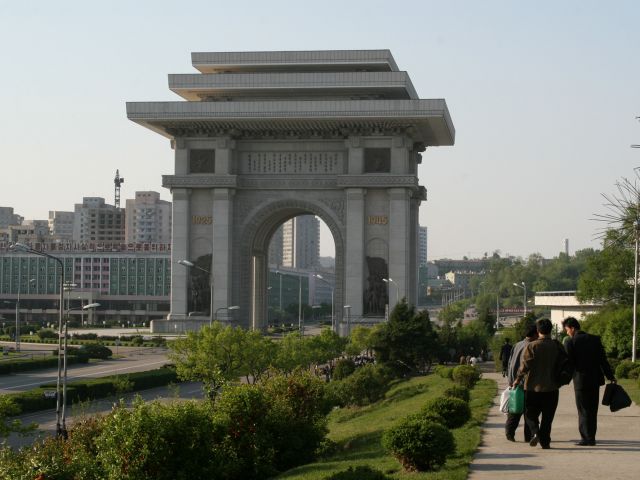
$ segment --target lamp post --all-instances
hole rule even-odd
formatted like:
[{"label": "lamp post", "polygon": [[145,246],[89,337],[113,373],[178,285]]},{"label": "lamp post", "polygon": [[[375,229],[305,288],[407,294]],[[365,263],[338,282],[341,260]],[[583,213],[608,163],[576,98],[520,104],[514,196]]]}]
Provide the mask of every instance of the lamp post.
[{"label": "lamp post", "polygon": [[[635,230],[635,244],[634,267],[634,288],[633,311],[632,341],[632,362],[636,362],[637,336],[637,300],[638,278],[638,265],[639,247],[640,225],[640,218],[638,218],[634,224]],[[639,203],[640,205],[640,198]]]},{"label": "lamp post", "polygon": [[299,329],[299,333],[302,334],[302,281],[302,276],[303,275],[299,274],[299,296],[298,303]]},{"label": "lamp post", "polygon": [[178,265],[179,264],[188,268],[193,268],[201,271],[209,275],[210,287],[210,326],[212,323],[214,318],[213,305],[214,305],[213,298],[213,286],[214,288],[213,282],[212,275],[210,271],[201,267],[190,261],[185,259],[183,259],[178,261]]},{"label": "lamp post", "polygon": [[[234,306],[220,307],[215,311],[215,319],[217,322],[217,315],[220,310],[225,310],[229,311],[238,310],[240,309],[240,307],[236,305],[232,305]],[[212,325],[211,321],[210,323],[210,327]]]},{"label": "lamp post", "polygon": [[279,307],[280,315],[282,315],[282,271],[281,273],[278,269],[275,273],[279,276]]},{"label": "lamp post", "polygon": [[63,320],[64,298],[64,265],[61,259],[40,251],[35,250],[24,244],[17,242],[10,247],[11,250],[32,254],[49,258],[54,260],[59,264],[61,271],[59,279],[59,308],[58,331],[58,368],[56,386],[56,436],[66,436],[66,428],[64,431],[61,425],[61,396],[62,364],[62,351]]},{"label": "lamp post", "polygon": [[67,438],[66,419],[66,409],[67,397],[66,393],[67,387],[67,359],[68,323],[69,315],[71,311],[80,310],[82,311],[95,309],[101,305],[98,303],[92,303],[79,308],[81,309],[74,308],[76,309],[67,308],[65,318],[64,327],[63,358],[63,368],[62,391],[62,402],[61,425],[61,436],[66,439]]},{"label": "lamp post", "polygon": [[332,331],[335,331],[334,308],[334,289],[333,285],[332,285],[319,274],[314,274],[315,277],[324,282],[331,288],[331,325]]},{"label": "lamp post", "polygon": [[383,278],[382,280],[389,285],[392,284],[395,286],[396,292],[396,305],[399,301],[399,288],[397,284],[393,279],[389,278]]},{"label": "lamp post", "polygon": [[527,292],[526,285],[524,281],[522,281],[521,284],[515,283],[514,281],[513,285],[524,290],[524,316],[528,315],[527,314]]}]

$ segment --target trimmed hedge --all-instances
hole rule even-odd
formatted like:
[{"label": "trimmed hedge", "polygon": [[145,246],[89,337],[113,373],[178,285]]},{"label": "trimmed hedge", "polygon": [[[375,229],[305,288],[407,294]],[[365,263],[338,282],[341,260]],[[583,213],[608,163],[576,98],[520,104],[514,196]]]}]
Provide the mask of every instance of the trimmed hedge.
[{"label": "trimmed hedge", "polygon": [[458,428],[464,425],[471,417],[471,412],[468,403],[458,398],[450,397],[438,397],[429,401],[422,409],[422,413],[426,415],[436,415],[441,417],[445,421],[444,425],[449,428]]},{"label": "trimmed hedge", "polygon": [[479,368],[474,366],[468,365],[459,365],[453,369],[452,378],[454,382],[469,389],[473,387],[481,377],[481,372]]},{"label": "trimmed hedge", "polygon": [[393,455],[403,466],[407,471],[424,471],[433,470],[444,464],[447,456],[455,453],[455,441],[452,433],[443,425],[417,415],[413,415],[403,419],[392,428],[384,432],[382,439],[383,447]]},{"label": "trimmed hedge", "polygon": [[455,385],[446,389],[443,393],[443,397],[451,397],[460,399],[468,403],[470,399],[470,394],[469,389],[460,385]]},{"label": "trimmed hedge", "polygon": [[[9,360],[0,362],[0,374],[9,374],[40,369],[57,367],[58,359],[57,355],[49,357],[33,359]],[[67,356],[67,364],[74,364],[87,363],[89,359],[87,356],[72,355]]]},{"label": "trimmed hedge", "polygon": [[615,369],[615,375],[617,378],[632,379],[636,379],[640,377],[640,363],[635,363],[630,360],[622,360]]},{"label": "trimmed hedge", "polygon": [[[131,391],[142,390],[166,385],[178,381],[175,369],[164,367],[159,369],[153,370],[93,379],[80,382],[75,382],[67,384],[67,404],[71,404],[76,402],[103,398],[119,393],[124,382],[128,383]],[[44,398],[44,391],[56,390],[56,383],[49,383],[25,392],[10,394],[6,394],[19,408],[19,414],[31,413],[37,411],[55,408],[56,404],[56,398]]]},{"label": "trimmed hedge", "polygon": [[453,377],[453,373],[454,367],[451,367],[443,365],[437,365],[434,370],[434,373],[438,375],[442,378],[451,380]]}]

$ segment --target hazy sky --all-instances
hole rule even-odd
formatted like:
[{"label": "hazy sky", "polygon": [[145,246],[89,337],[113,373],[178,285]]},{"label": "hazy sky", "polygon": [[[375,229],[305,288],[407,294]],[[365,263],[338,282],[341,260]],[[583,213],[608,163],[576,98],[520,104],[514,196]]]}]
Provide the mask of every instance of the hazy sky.
[{"label": "hazy sky", "polygon": [[[126,120],[125,101],[179,100],[167,87],[167,74],[195,72],[190,65],[191,51],[303,50],[324,49],[390,49],[401,69],[408,71],[421,98],[445,98],[456,129],[456,146],[427,149],[418,173],[428,192],[428,201],[421,206],[420,223],[429,227],[429,258],[475,256],[494,251],[525,256],[535,251],[553,257],[561,250],[563,238],[570,238],[571,251],[599,244],[593,238],[599,225],[590,218],[603,210],[601,193],[614,192],[614,183],[640,165],[640,150],[629,147],[640,142],[640,77],[640,2],[634,1],[376,1],[152,1],[30,1],[0,0],[0,206],[11,206],[26,218],[46,218],[48,210],[70,210],[84,196],[102,196],[113,203],[113,177],[117,167],[125,178],[122,196],[130,199],[136,190],[157,190],[170,201],[170,193],[161,187],[161,175],[172,172],[172,152],[167,139]],[[334,248],[323,240],[323,255]]]}]

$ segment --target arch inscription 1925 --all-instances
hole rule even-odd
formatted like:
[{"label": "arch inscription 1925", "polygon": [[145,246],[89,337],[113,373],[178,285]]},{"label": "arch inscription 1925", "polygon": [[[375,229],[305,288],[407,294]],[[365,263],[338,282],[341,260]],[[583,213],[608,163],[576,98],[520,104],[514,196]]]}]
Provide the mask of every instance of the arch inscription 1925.
[{"label": "arch inscription 1925", "polygon": [[[266,322],[267,254],[270,238],[281,223],[300,214],[315,214],[328,225],[336,245],[336,279],[334,305],[339,326],[345,304],[350,306],[351,316],[383,317],[388,289],[382,278],[393,278],[399,296],[415,302],[417,291],[416,257],[419,203],[426,199],[426,190],[418,184],[417,169],[426,146],[453,145],[455,132],[444,100],[419,100],[407,73],[400,71],[388,50],[335,51],[192,53],[192,64],[200,73],[169,76],[170,88],[187,101],[127,103],[127,114],[131,120],[169,138],[176,155],[173,175],[163,175],[163,185],[171,190],[173,197],[171,320],[185,319],[196,303],[201,310],[209,299],[208,314],[235,304],[244,312],[237,319],[245,327],[263,328]],[[195,293],[189,270],[176,265],[182,259],[199,259],[209,262],[206,268],[199,264],[198,289]]]}]

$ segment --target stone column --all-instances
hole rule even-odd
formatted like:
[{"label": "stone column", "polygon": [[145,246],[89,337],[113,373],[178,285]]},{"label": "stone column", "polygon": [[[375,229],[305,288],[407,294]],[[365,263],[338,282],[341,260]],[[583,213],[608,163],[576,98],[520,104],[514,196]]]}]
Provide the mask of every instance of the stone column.
[{"label": "stone column", "polygon": [[[351,306],[351,318],[363,316],[364,278],[364,265],[365,247],[364,243],[365,209],[364,200],[367,190],[360,188],[347,188],[346,193],[346,231],[345,278],[345,304]],[[341,310],[344,305],[338,305]]]},{"label": "stone column", "polygon": [[168,318],[182,318],[188,314],[188,295],[189,269],[177,263],[181,260],[190,260],[190,250],[189,246],[190,242],[190,189],[179,188],[172,190],[173,197],[172,208],[172,233],[170,306],[171,310]]},{"label": "stone column", "polygon": [[[388,188],[389,202],[389,276],[395,283],[398,288],[398,300],[405,296],[409,297],[410,277],[409,269],[416,267],[410,264],[410,204],[410,190],[403,188]],[[389,290],[390,298],[390,304],[394,304],[395,300],[395,287]]]},{"label": "stone column", "polygon": [[213,220],[212,270],[213,286],[213,315],[217,309],[230,306],[232,301],[231,289],[232,283],[231,274],[232,251],[233,241],[232,237],[233,205],[233,198],[234,190],[225,188],[216,188],[213,192],[212,216]]}]

